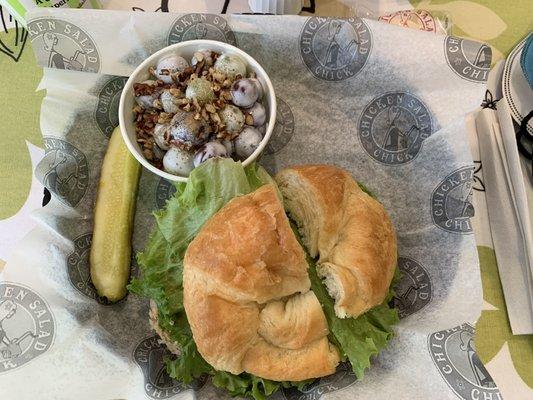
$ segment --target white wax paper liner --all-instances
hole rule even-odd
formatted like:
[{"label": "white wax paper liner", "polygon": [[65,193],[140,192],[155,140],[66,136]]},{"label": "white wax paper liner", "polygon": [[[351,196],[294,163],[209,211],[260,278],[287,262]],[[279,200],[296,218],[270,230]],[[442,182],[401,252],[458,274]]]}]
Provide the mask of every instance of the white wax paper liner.
[{"label": "white wax paper liner", "polygon": [[[29,32],[37,59],[47,68],[40,88],[48,90],[41,111],[41,127],[47,154],[35,173],[53,194],[51,202],[35,215],[40,223],[8,261],[0,287],[0,302],[13,301],[18,309],[11,318],[0,321],[7,338],[14,339],[42,325],[42,337],[26,336],[20,343],[20,355],[5,354],[0,366],[0,398],[94,399],[145,398],[218,399],[227,396],[204,379],[190,389],[167,377],[162,361],[166,353],[147,325],[147,301],[132,295],[112,306],[99,303],[89,282],[87,258],[92,227],[92,213],[101,162],[110,132],[117,123],[117,102],[126,77],[146,56],[175,41],[197,38],[198,32],[235,44],[255,57],[269,73],[278,97],[278,116],[273,138],[260,161],[271,173],[293,163],[332,163],[348,169],[380,199],[391,215],[398,232],[400,267],[404,274],[395,302],[402,317],[392,344],[377,357],[363,380],[357,381],[344,364],[334,376],[322,379],[302,394],[287,390],[274,396],[279,399],[421,398],[446,399],[486,393],[499,394],[474,351],[472,326],[481,311],[482,295],[477,254],[469,218],[474,212],[471,202],[473,172],[463,115],[477,106],[484,90],[485,64],[476,55],[485,51],[484,45],[448,37],[441,37],[360,19],[338,20],[320,18],[141,13],[62,10],[39,10],[29,13]],[[133,245],[135,252],[143,248],[154,221],[150,213],[172,193],[172,186],[143,170],[138,198]],[[33,310],[20,292],[40,303]],[[57,37],[55,47],[45,46],[45,38]],[[92,73],[56,69],[60,66]],[[62,56],[63,64],[49,61]]]}]

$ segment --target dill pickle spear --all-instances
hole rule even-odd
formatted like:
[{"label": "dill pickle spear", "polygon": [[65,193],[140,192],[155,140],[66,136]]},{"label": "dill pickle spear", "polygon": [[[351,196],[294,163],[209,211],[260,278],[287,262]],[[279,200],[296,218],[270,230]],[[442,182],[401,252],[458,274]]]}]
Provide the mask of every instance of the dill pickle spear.
[{"label": "dill pickle spear", "polygon": [[126,286],[130,277],[131,255],[131,240],[138,184],[141,166],[128,150],[121,135],[120,129],[116,128],[112,133],[103,162],[94,213],[94,228],[90,256],[90,272],[92,281],[99,295],[106,298],[112,302],[120,301],[126,294]]}]

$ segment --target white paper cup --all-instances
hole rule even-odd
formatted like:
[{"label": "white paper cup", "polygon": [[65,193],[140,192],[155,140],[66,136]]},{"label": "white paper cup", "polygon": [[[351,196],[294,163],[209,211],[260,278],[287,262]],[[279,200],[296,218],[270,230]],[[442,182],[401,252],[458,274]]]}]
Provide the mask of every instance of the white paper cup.
[{"label": "white paper cup", "polygon": [[222,42],[209,40],[193,40],[177,43],[162,49],[150,56],[135,69],[127,81],[122,92],[119,105],[119,123],[122,135],[129,150],[142,166],[159,176],[171,181],[186,182],[188,177],[171,174],[157,168],[148,162],[142,153],[141,149],[136,140],[135,124],[132,110],[135,104],[133,84],[149,79],[150,75],[148,70],[150,66],[155,66],[160,59],[171,54],[177,54],[190,61],[196,51],[207,49],[220,53],[235,54],[241,57],[247,64],[248,72],[254,71],[264,90],[262,103],[265,107],[268,115],[266,131],[261,142],[258,147],[242,164],[246,166],[253,162],[259,156],[266,146],[273,131],[276,119],[276,99],[273,86],[267,74],[257,61],[245,52],[231,45]]}]

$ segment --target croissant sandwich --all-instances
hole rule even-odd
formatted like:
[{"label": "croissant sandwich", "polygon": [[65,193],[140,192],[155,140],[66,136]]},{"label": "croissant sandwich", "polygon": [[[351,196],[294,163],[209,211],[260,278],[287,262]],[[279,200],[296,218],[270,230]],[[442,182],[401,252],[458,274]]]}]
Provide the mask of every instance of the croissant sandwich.
[{"label": "croissant sandwich", "polygon": [[348,172],[330,165],[308,165],[285,168],[272,179],[263,169],[253,166],[243,169],[241,165],[230,160],[214,159],[193,172],[187,186],[178,187],[177,193],[157,216],[158,223],[145,252],[138,257],[142,273],[130,286],[131,291],[151,298],[150,322],[175,357],[167,362],[167,370],[172,377],[187,383],[204,374],[210,374],[215,385],[224,387],[233,395],[249,395],[259,400],[282,387],[295,386],[301,388],[315,379],[333,374],[341,361],[348,361],[359,379],[370,364],[370,358],[386,345],[393,333],[391,326],[398,321],[397,311],[388,305],[397,263],[397,243],[393,225],[383,206],[360,186]]}]

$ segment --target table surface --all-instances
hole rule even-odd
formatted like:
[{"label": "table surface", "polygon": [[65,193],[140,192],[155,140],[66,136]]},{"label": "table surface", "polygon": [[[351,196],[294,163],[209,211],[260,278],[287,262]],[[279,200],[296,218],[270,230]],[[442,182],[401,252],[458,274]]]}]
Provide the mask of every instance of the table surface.
[{"label": "table surface", "polygon": [[[21,29],[15,29],[4,11],[5,27],[0,26],[0,96],[3,100],[3,111],[0,137],[0,271],[9,255],[10,250],[34,225],[29,212],[41,206],[43,187],[33,177],[32,170],[44,153],[39,124],[39,112],[44,93],[36,90],[42,76],[42,69],[37,66],[26,33]],[[478,246],[485,303],[484,309],[476,327],[476,344],[478,355],[492,375],[497,377],[497,383],[505,398],[533,398],[533,336],[513,336],[510,330],[494,252],[490,247]],[[482,40],[491,44],[493,51],[493,61],[503,58],[533,27],[533,18],[526,17],[533,14],[533,2],[529,0],[512,1],[512,7],[506,2],[495,0],[467,1],[432,0],[411,0],[412,6],[433,12],[437,15],[445,15],[452,23],[452,34]],[[336,0],[317,0],[316,15],[353,16],[353,8]],[[155,1],[129,1],[120,3],[119,7],[130,9],[138,3],[148,9],[145,4]],[[236,11],[246,3],[242,0],[231,0],[229,10]],[[111,7],[116,8],[119,2],[109,1]],[[520,397],[514,397],[513,393],[521,393]]]}]

